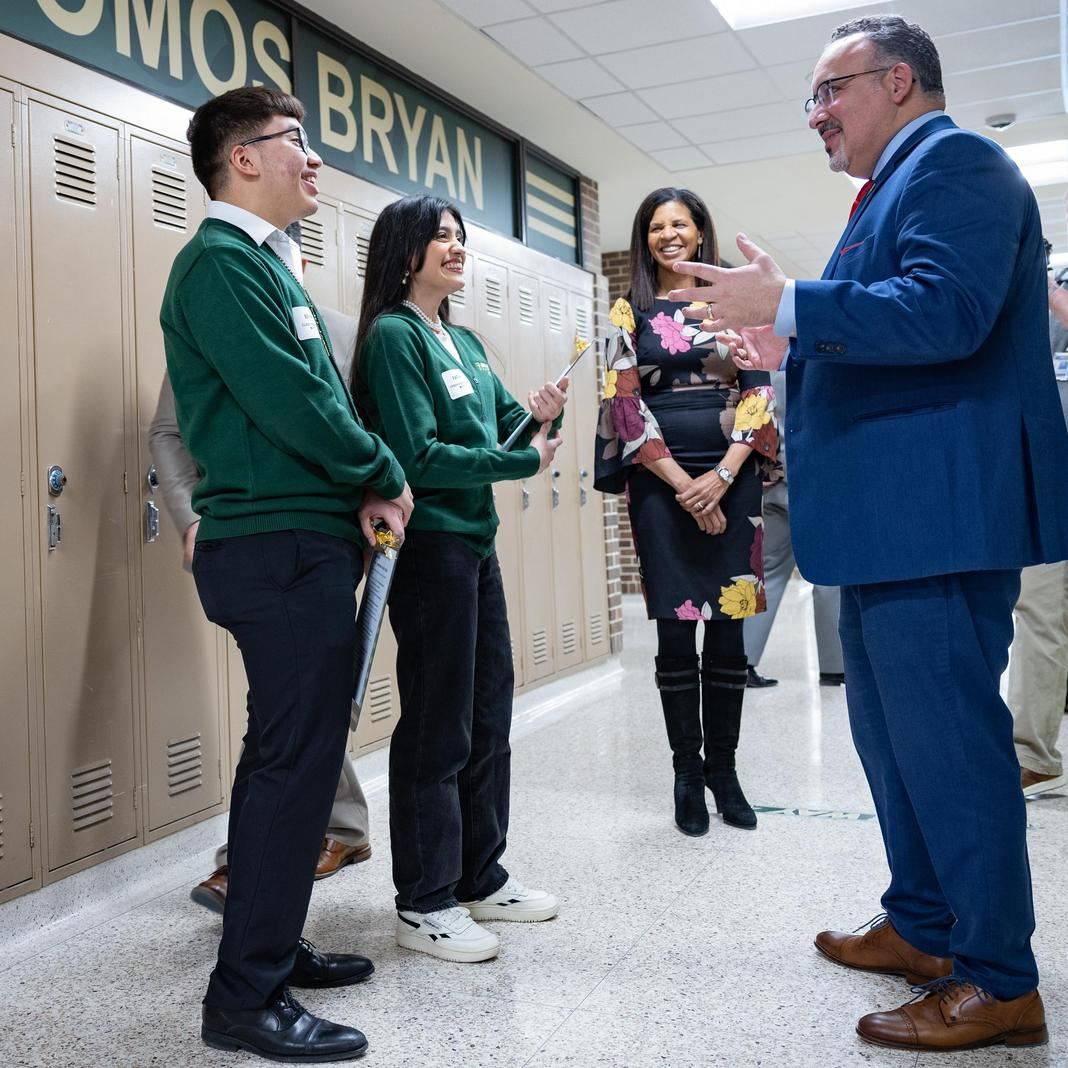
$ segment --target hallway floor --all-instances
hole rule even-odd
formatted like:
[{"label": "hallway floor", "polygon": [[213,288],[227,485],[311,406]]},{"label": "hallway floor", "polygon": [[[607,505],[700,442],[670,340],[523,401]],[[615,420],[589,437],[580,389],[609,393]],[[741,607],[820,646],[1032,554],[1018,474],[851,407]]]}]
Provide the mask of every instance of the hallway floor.
[{"label": "hallway floor", "polygon": [[[563,1066],[778,1068],[1068,1066],[1068,909],[1065,904],[1068,795],[1045,797],[1028,805],[1038,928],[1035,939],[1052,1042],[1041,1049],[916,1056],[866,1045],[854,1035],[854,1021],[866,1012],[896,1007],[910,996],[906,981],[841,970],[816,954],[811,937],[826,926],[852,930],[877,912],[887,873],[871,800],[849,737],[843,689],[818,687],[809,586],[791,583],[760,671],[782,680],[776,688],[748,692],[739,765],[743,784],[761,819],[755,833],[728,828],[716,816],[705,838],[685,838],[672,824],[670,760],[652,677],[653,630],[636,598],[627,598],[623,674],[548,708],[515,734],[510,845],[504,863],[523,883],[555,892],[563,902],[558,919],[538,925],[494,924],[503,942],[499,959],[476,965],[449,964],[394,945],[386,793],[378,754],[359,762],[370,796],[374,856],[316,886],[305,934],[321,948],[365,952],[378,966],[373,980],[354,988],[297,994],[312,1011],[360,1027],[369,1037],[368,1068],[543,1068]],[[72,917],[42,920],[24,899],[0,908],[0,1067],[133,1068],[265,1065],[256,1057],[208,1050],[199,1040],[200,1000],[214,956],[221,921],[188,900],[190,886],[211,871],[211,846],[224,825],[221,817],[176,837],[162,886],[135,894],[125,882],[109,887],[107,905],[83,903]],[[107,879],[110,862],[95,870],[94,886]]]}]

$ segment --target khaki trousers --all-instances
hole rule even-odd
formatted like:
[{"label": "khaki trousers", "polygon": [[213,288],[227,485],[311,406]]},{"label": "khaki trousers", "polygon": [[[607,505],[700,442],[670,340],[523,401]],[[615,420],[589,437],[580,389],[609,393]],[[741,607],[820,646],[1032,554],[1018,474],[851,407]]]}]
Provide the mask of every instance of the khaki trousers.
[{"label": "khaki trousers", "polygon": [[1014,718],[1014,737],[1018,758],[1022,767],[1039,774],[1060,775],[1064,769],[1057,741],[1064,716],[1066,689],[1068,682],[1068,561],[1026,568],[1022,571],[1020,596],[1015,609],[1016,631],[1011,650],[1008,689],[1008,703]]}]

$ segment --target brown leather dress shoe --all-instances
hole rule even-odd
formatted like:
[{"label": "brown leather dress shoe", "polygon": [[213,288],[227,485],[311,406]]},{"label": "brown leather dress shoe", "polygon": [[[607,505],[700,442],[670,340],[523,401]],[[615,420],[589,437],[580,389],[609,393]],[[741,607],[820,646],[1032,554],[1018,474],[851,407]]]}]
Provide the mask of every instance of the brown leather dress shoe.
[{"label": "brown leather dress shoe", "polygon": [[224,865],[211,874],[208,878],[197,885],[190,893],[191,900],[200,905],[220,914],[224,912],[228,881],[228,867]]},{"label": "brown leather dress shoe", "polygon": [[352,846],[329,837],[325,837],[322,846],[316,868],[315,879],[320,880],[336,874],[341,868],[347,865],[361,862],[369,858],[371,854],[371,847],[368,843],[360,846]]},{"label": "brown leather dress shoe", "polygon": [[921,1000],[914,1000],[891,1012],[878,1012],[864,1016],[857,1024],[857,1034],[867,1041],[879,1045],[918,1051],[960,1051],[1001,1044],[1008,1046],[1031,1046],[1044,1044],[1049,1040],[1042,1001],[1037,989],[1012,1000],[999,1000],[972,984],[959,979],[949,978],[932,983]]},{"label": "brown leather dress shoe", "polygon": [[950,975],[952,971],[952,959],[932,956],[919,951],[898,934],[886,915],[882,914],[874,919],[865,934],[825,931],[816,936],[814,943],[819,952],[837,964],[860,970],[904,977],[912,984],[922,984],[931,980]]}]

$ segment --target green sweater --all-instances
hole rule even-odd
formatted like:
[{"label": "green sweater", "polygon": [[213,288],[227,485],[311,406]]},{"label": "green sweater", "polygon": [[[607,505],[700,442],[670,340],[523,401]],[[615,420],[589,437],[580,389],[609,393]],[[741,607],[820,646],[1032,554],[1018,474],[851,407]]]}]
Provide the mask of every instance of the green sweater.
[{"label": "green sweater", "polygon": [[181,434],[203,477],[193,493],[193,509],[202,516],[197,539],[221,538],[288,529],[309,529],[360,542],[356,513],[366,487],[389,499],[401,494],[405,477],[398,463],[381,439],[365,430],[334,362],[321,322],[306,292],[272,250],[258,246],[244,231],[220,220],[207,219],[175,259],[160,311],[167,361]]},{"label": "green sweater", "polygon": [[508,453],[496,448],[525,416],[527,411],[514,400],[491,369],[482,345],[470,331],[449,326],[448,330],[462,359],[462,369],[425,324],[405,307],[379,317],[370,331],[359,358],[357,393],[369,426],[381,434],[403,467],[416,501],[409,529],[457,533],[483,557],[493,552],[498,518],[492,498],[492,482],[526,478],[538,473],[539,455],[528,443],[537,425]]}]

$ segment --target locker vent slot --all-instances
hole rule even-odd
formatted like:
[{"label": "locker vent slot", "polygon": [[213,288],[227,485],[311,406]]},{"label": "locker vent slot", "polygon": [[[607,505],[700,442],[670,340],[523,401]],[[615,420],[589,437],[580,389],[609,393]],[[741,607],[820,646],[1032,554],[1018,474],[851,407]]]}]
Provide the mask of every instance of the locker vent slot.
[{"label": "locker vent slot", "polygon": [[533,661],[535,665],[539,666],[547,662],[549,653],[548,638],[546,630],[542,628],[533,632],[532,637],[532,647]]},{"label": "locker vent slot", "polygon": [[485,310],[488,315],[499,318],[503,316],[503,309],[504,299],[502,283],[500,278],[492,275],[486,277],[484,282],[485,302]]},{"label": "locker vent slot", "polygon": [[561,625],[561,638],[562,652],[564,656],[569,656],[575,653],[577,649],[577,628],[574,621],[567,621]]},{"label": "locker vent slot", "polygon": [[520,322],[525,325],[529,325],[533,324],[535,315],[535,298],[533,290],[524,286],[520,286],[518,292],[519,314]]},{"label": "locker vent slot", "polygon": [[366,270],[369,247],[369,234],[357,234],[355,239],[356,251],[356,265],[357,275],[363,279],[366,275]]},{"label": "locker vent slot", "polygon": [[183,232],[187,230],[188,221],[186,180],[183,174],[159,167],[153,167],[151,183],[152,215],[154,224],[167,228]]},{"label": "locker vent slot", "polygon": [[94,145],[80,142],[55,134],[54,140],[55,192],[59,199],[95,207],[97,201],[97,172]]},{"label": "locker vent slot", "polygon": [[75,833],[113,818],[113,782],[112,763],[110,759],[76,769],[71,773],[72,787],[72,823]]},{"label": "locker vent slot", "polygon": [[464,289],[448,296],[450,308],[465,308],[467,303]]},{"label": "locker vent slot", "polygon": [[595,646],[602,643],[605,637],[604,623],[602,614],[598,613],[589,617],[588,628],[589,640],[591,645]]},{"label": "locker vent slot", "polygon": [[168,796],[173,796],[202,786],[203,756],[200,732],[185,738],[167,742]]},{"label": "locker vent slot", "polygon": [[588,308],[584,306],[578,306],[576,309],[576,329],[578,334],[583,338],[587,340],[591,340],[591,334],[590,313]]},{"label": "locker vent slot", "polygon": [[387,675],[370,681],[368,688],[368,700],[367,705],[370,717],[372,723],[379,723],[387,719],[392,715],[393,707],[392,677]]},{"label": "locker vent slot", "polygon": [[564,320],[564,308],[562,302],[556,298],[550,297],[548,300],[548,309],[549,327],[551,332],[558,333],[562,332]]},{"label": "locker vent slot", "polygon": [[306,258],[310,264],[321,267],[325,266],[325,233],[323,224],[312,219],[306,219],[301,221],[301,246],[302,256]]}]

